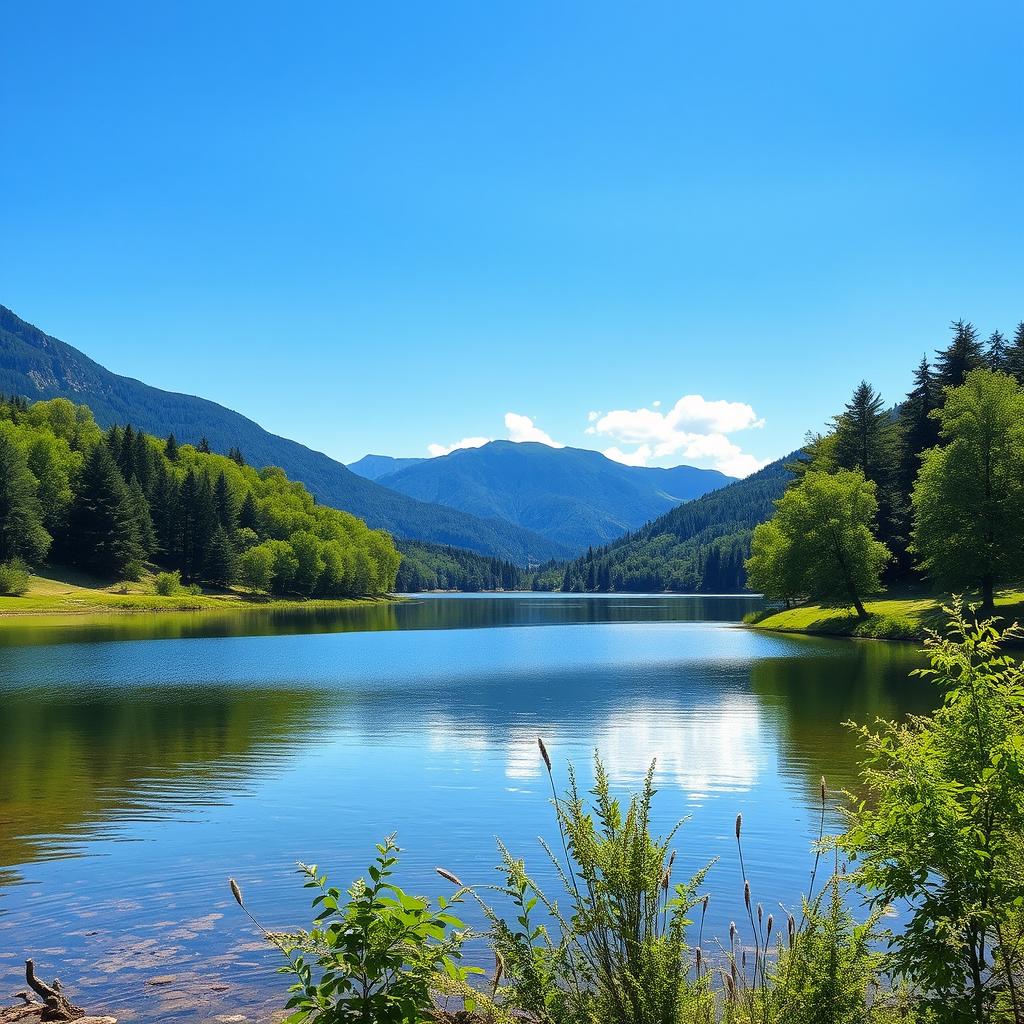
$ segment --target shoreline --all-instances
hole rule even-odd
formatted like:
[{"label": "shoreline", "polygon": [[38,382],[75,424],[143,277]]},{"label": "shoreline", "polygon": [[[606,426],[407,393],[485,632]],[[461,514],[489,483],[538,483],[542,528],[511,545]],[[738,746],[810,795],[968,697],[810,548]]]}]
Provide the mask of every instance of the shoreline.
[{"label": "shoreline", "polygon": [[[943,597],[909,595],[901,597],[887,597],[865,600],[864,604],[868,614],[867,619],[860,619],[849,608],[830,608],[810,603],[787,609],[767,610],[758,617],[743,623],[746,628],[776,633],[902,642],[923,642],[929,630],[939,630],[945,625],[947,617],[943,610],[953,599],[947,595]],[[996,597],[996,616],[1005,622],[1024,622],[1024,593],[1017,591],[1005,591]]]}]

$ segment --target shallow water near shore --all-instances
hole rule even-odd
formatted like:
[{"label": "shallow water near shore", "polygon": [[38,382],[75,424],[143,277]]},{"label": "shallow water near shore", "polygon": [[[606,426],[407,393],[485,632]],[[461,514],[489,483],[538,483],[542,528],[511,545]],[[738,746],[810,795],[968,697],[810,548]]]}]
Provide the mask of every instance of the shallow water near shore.
[{"label": "shallow water near shore", "polygon": [[807,883],[822,773],[833,790],[856,784],[854,743],[842,723],[927,709],[933,697],[929,685],[907,675],[921,660],[910,646],[757,633],[736,625],[755,599],[724,597],[521,595],[446,595],[328,613],[237,616],[143,616],[0,633],[0,695],[5,741],[0,747],[0,1004],[21,987],[21,961],[33,954],[44,977],[60,976],[78,1003],[125,1019],[197,1021],[231,1017],[265,1021],[284,1000],[275,961],[231,899],[226,879],[237,877],[254,912],[274,929],[307,923],[307,896],[294,872],[295,861],[317,862],[342,888],[366,868],[375,842],[394,830],[405,852],[397,880],[408,889],[435,896],[451,890],[433,871],[441,864],[469,883],[495,881],[497,835],[546,882],[553,878],[536,838],[556,834],[535,738],[545,737],[560,782],[571,759],[588,787],[592,752],[599,748],[618,792],[637,788],[652,757],[658,760],[657,826],[662,831],[689,814],[678,838],[677,871],[692,873],[715,857],[706,935],[723,935],[744,908],[733,830],[736,813],[744,813],[746,862],[755,896],[769,910],[796,903]]}]

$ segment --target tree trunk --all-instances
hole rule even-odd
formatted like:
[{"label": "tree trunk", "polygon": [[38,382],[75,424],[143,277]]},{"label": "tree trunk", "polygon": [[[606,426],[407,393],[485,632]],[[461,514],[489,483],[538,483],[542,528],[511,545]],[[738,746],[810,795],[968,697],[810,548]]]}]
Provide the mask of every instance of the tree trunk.
[{"label": "tree trunk", "polygon": [[995,614],[994,597],[994,585],[992,576],[985,576],[982,580],[982,605],[981,609],[984,616],[990,617]]},{"label": "tree trunk", "polygon": [[867,613],[859,597],[855,592],[851,591],[852,602],[858,618],[863,620],[867,618]]}]

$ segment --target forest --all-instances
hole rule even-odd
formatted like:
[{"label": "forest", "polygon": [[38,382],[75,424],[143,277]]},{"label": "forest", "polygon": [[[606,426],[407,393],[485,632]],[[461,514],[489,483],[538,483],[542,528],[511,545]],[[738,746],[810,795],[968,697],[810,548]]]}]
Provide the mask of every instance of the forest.
[{"label": "forest", "polygon": [[454,547],[409,540],[397,540],[396,545],[402,558],[395,587],[399,593],[416,593],[426,591],[460,591],[467,592],[525,590],[528,579],[527,574],[513,563]]},{"label": "forest", "polygon": [[984,342],[973,324],[960,320],[951,325],[953,338],[931,363],[923,357],[914,373],[912,389],[893,410],[869,382],[861,381],[844,410],[835,416],[827,432],[810,437],[801,457],[790,466],[795,477],[770,520],[755,529],[747,568],[751,586],[788,604],[805,599],[854,609],[864,619],[863,598],[887,587],[926,585],[949,592],[978,594],[985,614],[993,613],[995,591],[1017,584],[1024,573],[1024,322],[1019,324],[1011,341],[997,330]]},{"label": "forest", "polygon": [[157,571],[157,586],[198,585],[226,588],[237,584],[256,594],[338,597],[384,594],[393,590],[400,557],[390,536],[345,512],[319,505],[302,484],[290,481],[280,468],[251,468],[237,447],[225,455],[213,453],[204,438],[197,446],[178,443],[173,434],[161,440],[124,425],[101,431],[88,407],[60,398],[32,403],[18,397],[0,400],[0,589],[16,590],[28,571],[47,563],[72,567],[104,579],[138,580],[146,571]]}]

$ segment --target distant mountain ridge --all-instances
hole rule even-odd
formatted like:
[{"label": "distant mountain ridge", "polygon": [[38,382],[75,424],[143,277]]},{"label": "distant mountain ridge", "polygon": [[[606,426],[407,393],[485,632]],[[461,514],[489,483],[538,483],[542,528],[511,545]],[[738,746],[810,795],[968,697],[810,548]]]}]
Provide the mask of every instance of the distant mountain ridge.
[{"label": "distant mountain ridge", "polygon": [[367,479],[378,481],[383,477],[426,461],[426,457],[422,458],[409,457],[405,458],[368,454],[355,462],[346,465],[349,470]]},{"label": "distant mountain ridge", "polygon": [[[419,500],[446,505],[480,517],[507,520],[579,553],[592,545],[603,545],[639,527],[674,507],[731,483],[734,479],[714,470],[683,466],[671,468],[634,467],[615,462],[597,451],[567,447],[559,448],[532,442],[493,441],[480,447],[457,450],[438,458],[390,460],[383,456],[368,456],[352,466],[378,474],[376,482]],[[396,468],[390,473],[382,473],[390,464]]]},{"label": "distant mountain ridge", "polygon": [[729,593],[743,590],[747,584],[743,561],[749,556],[753,528],[771,517],[775,501],[783,495],[793,475],[787,467],[802,455],[799,450],[764,467],[757,472],[667,512],[636,531],[571,562],[544,569],[537,584],[543,589],[582,591]]},{"label": "distant mountain ridge", "polygon": [[44,333],[0,304],[0,392],[35,399],[61,397],[89,405],[101,426],[130,423],[149,433],[164,437],[172,431],[181,442],[196,443],[205,434],[214,450],[224,453],[236,445],[253,466],[280,465],[292,479],[302,481],[320,502],[351,512],[373,527],[386,529],[398,537],[456,546],[523,565],[571,555],[573,549],[500,519],[485,519],[448,506],[427,503],[389,489],[358,475],[324,454],[271,433],[243,415],[203,398],[163,391],[139,381],[114,374],[73,347]]}]

